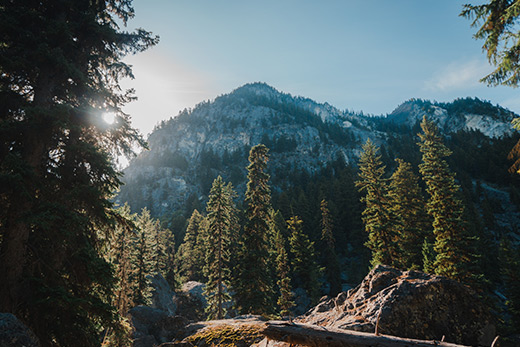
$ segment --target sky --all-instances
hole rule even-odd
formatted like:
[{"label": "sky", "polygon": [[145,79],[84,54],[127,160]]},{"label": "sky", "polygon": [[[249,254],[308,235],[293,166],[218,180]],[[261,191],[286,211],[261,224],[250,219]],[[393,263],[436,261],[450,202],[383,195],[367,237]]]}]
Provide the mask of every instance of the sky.
[{"label": "sky", "polygon": [[360,111],[376,115],[391,113],[398,105],[412,98],[419,98],[447,102],[460,97],[477,97],[505,107],[520,114],[520,90],[509,87],[489,87],[478,80],[493,70],[482,50],[482,42],[473,38],[476,28],[471,28],[471,21],[459,16],[463,4],[471,0],[263,0],[133,0],[136,16],[128,24],[128,30],[140,27],[160,36],[159,44],[145,52],[124,59],[133,66],[135,79],[122,82],[123,88],[135,88],[138,99],[123,109],[132,116],[132,124],[146,136],[159,121],[176,116],[181,110],[230,92],[246,83],[265,82],[280,91],[330,104],[342,110]]}]

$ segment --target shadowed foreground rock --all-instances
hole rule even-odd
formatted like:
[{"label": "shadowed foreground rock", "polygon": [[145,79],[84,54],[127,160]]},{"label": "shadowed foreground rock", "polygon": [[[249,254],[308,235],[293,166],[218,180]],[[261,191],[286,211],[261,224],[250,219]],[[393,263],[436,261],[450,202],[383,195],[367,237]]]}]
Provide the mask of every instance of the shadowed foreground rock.
[{"label": "shadowed foreground rock", "polygon": [[298,322],[342,329],[374,333],[378,324],[378,333],[423,340],[441,340],[445,335],[445,341],[459,344],[477,346],[490,346],[495,336],[495,329],[491,315],[480,302],[477,295],[469,288],[455,281],[439,276],[434,276],[415,271],[401,271],[397,269],[380,265],[373,269],[365,278],[359,286],[347,292],[340,293],[336,298],[323,301],[305,315],[297,319]]},{"label": "shadowed foreground rock", "polygon": [[10,313],[0,313],[0,347],[39,347],[40,345],[38,340],[29,328],[19,321],[15,316]]}]

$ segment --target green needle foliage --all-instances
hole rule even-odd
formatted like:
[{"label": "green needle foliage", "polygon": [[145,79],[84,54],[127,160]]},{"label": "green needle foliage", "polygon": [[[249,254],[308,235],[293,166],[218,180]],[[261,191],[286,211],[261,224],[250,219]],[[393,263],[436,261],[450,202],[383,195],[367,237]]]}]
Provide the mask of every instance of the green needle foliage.
[{"label": "green needle foliage", "polygon": [[330,285],[329,296],[334,297],[342,290],[341,283],[341,271],[339,262],[335,247],[335,239],[333,233],[333,227],[332,218],[329,210],[327,201],[322,199],[320,206],[322,221],[321,220],[322,231],[321,240],[324,245],[323,252],[326,258],[325,264],[326,278]]},{"label": "green needle foliage", "polygon": [[290,270],[287,250],[286,249],[286,239],[283,232],[286,228],[286,224],[280,211],[278,211],[274,214],[272,223],[274,231],[274,244],[276,252],[276,270],[278,278],[277,284],[279,291],[279,296],[277,302],[280,309],[280,315],[283,317],[291,315],[291,308],[295,306],[290,277]]},{"label": "green needle foliage", "polygon": [[204,281],[202,271],[204,264],[204,254],[206,254],[205,244],[204,237],[205,239],[204,217],[195,209],[190,217],[183,242],[179,247],[177,254],[178,270],[178,277],[180,282],[183,283],[189,281]]},{"label": "green needle foliage", "polygon": [[314,304],[319,298],[319,291],[320,285],[318,281],[321,271],[316,261],[316,256],[314,246],[314,242],[310,241],[307,235],[302,231],[302,220],[295,216],[288,220],[287,223],[290,235],[289,240],[290,246],[290,250],[292,257],[291,263],[293,272],[294,273],[295,283],[305,289],[311,300]]},{"label": "green needle foliage", "polygon": [[421,141],[419,145],[423,161],[419,167],[430,198],[427,204],[427,211],[433,220],[433,233],[435,237],[434,250],[437,256],[434,263],[435,273],[466,283],[476,283],[480,277],[477,264],[478,258],[475,253],[476,237],[468,236],[467,226],[463,219],[464,206],[459,196],[459,187],[455,182],[455,175],[450,170],[444,158],[450,155],[451,151],[445,146],[437,127],[433,122],[424,117],[421,126],[423,133],[419,134]]},{"label": "green needle foliage", "polygon": [[231,184],[225,185],[220,175],[214,181],[211,189],[207,206],[207,219],[208,223],[207,236],[207,244],[206,263],[204,267],[204,273],[208,279],[205,286],[204,291],[207,301],[206,313],[208,314],[208,319],[223,319],[226,313],[223,304],[231,299],[227,289],[229,286],[231,273],[229,248],[234,237],[232,233],[237,230],[236,225],[236,216],[237,212],[233,199],[236,195]]},{"label": "green needle foliage", "polygon": [[[111,195],[120,185],[119,174],[114,165],[114,158],[121,154],[131,154],[133,144],[145,144],[137,131],[131,128],[129,116],[122,112],[122,106],[133,99],[131,92],[121,91],[119,84],[121,78],[132,77],[131,67],[121,61],[125,55],[142,51],[157,43],[158,39],[142,29],[132,32],[119,30],[134,14],[130,0],[95,1],[63,0],[32,1],[2,1],[0,8],[0,143],[0,279],[0,311],[13,313],[30,326],[44,346],[89,346],[99,344],[102,329],[113,325],[115,309],[110,305],[114,282],[114,274],[111,267],[100,254],[109,236],[98,231],[113,228]],[[103,121],[103,112],[115,113],[115,123],[110,125]]]},{"label": "green needle foliage", "polygon": [[378,153],[378,149],[369,138],[363,146],[363,152],[360,157],[359,164],[359,180],[355,182],[360,192],[364,191],[366,195],[360,199],[366,206],[362,214],[366,232],[368,233],[368,240],[365,245],[371,250],[372,254],[371,264],[374,266],[381,264],[395,266],[399,266],[396,223],[398,222],[391,208],[391,202],[389,194],[388,181],[384,176],[385,168],[382,163],[381,157]]},{"label": "green needle foliage", "polygon": [[399,255],[398,260],[400,268],[409,269],[423,269],[423,244],[426,239],[431,241],[434,237],[428,237],[431,232],[429,229],[431,224],[425,209],[425,201],[418,183],[418,177],[413,173],[411,164],[397,158],[398,167],[391,177],[389,194],[390,198],[392,211],[399,221],[400,226],[398,231],[399,249]]},{"label": "green needle foliage", "polygon": [[271,267],[268,239],[270,224],[271,196],[269,184],[269,175],[265,172],[268,159],[268,148],[260,143],[250,150],[249,158],[247,191],[245,201],[247,205],[246,216],[246,222],[239,252],[239,259],[237,267],[237,276],[235,285],[237,305],[240,312],[255,314],[271,314],[274,310],[274,288]]}]

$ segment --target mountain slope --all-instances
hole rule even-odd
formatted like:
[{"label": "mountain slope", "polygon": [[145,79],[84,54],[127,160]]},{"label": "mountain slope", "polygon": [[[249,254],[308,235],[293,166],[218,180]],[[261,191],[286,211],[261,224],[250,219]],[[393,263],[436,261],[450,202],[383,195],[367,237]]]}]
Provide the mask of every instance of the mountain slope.
[{"label": "mountain slope", "polygon": [[[242,86],[231,93],[218,97],[212,102],[201,102],[193,110],[185,111],[156,127],[148,139],[150,150],[142,153],[132,161],[124,173],[125,184],[117,198],[120,203],[128,201],[134,210],[147,206],[155,216],[162,216],[184,208],[188,199],[204,201],[213,180],[219,173],[227,181],[232,181],[239,193],[244,193],[248,150],[252,146],[262,142],[269,147],[271,156],[269,167],[274,192],[280,192],[293,184],[290,178],[292,172],[305,172],[310,175],[319,173],[325,166],[338,159],[348,164],[355,164],[359,156],[361,145],[368,137],[394,154],[405,158],[413,152],[415,156],[408,159],[413,163],[419,152],[413,148],[418,123],[425,114],[437,121],[446,134],[471,130],[482,133],[475,146],[482,146],[482,141],[486,142],[509,136],[513,133],[510,123],[515,114],[498,106],[476,99],[458,99],[451,103],[436,103],[420,100],[411,100],[404,103],[387,116],[369,117],[359,114],[341,111],[328,104],[321,104],[308,99],[283,93],[263,83],[254,83]],[[399,148],[406,140],[411,143],[408,149]]]}]

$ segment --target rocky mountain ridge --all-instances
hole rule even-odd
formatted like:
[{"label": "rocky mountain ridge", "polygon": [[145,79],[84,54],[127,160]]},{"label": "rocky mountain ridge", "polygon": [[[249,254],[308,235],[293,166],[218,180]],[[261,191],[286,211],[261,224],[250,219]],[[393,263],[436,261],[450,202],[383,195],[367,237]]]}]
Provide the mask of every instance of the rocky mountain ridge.
[{"label": "rocky mountain ridge", "polygon": [[413,99],[402,104],[389,114],[376,117],[347,111],[342,111],[326,103],[321,104],[309,99],[280,92],[264,83],[252,83],[243,86],[210,102],[203,102],[158,125],[148,138],[150,150],[142,152],[125,170],[123,180],[126,184],[118,195],[117,202],[122,203],[128,201],[135,211],[147,206],[155,216],[161,216],[184,206],[187,200],[204,200],[214,178],[220,174],[227,181],[232,181],[239,193],[244,193],[248,152],[251,146],[262,143],[270,148],[271,159],[269,165],[273,191],[278,192],[291,184],[286,178],[290,172],[305,171],[311,175],[320,172],[327,164],[339,159],[348,164],[356,164],[361,150],[361,146],[369,137],[379,145],[385,145],[392,134],[391,124],[411,130],[425,114],[437,121],[446,134],[463,130],[476,130],[490,138],[509,136],[513,133],[510,122],[515,115],[508,110],[477,99],[460,99],[443,104]]}]

